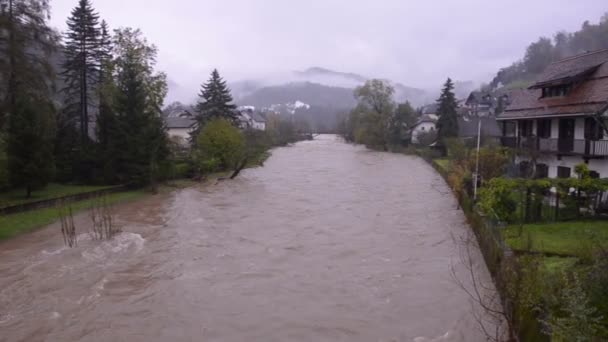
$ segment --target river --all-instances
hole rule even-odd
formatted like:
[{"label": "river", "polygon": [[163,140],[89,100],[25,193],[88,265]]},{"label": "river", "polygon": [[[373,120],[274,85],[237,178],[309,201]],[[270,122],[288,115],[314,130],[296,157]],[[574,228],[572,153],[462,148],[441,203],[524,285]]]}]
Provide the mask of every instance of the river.
[{"label": "river", "polygon": [[[58,224],[0,243],[0,341],[416,341],[485,341],[475,322],[469,297],[456,285],[450,274],[450,265],[459,263],[459,248],[451,237],[468,231],[463,216],[443,179],[424,161],[416,157],[369,151],[362,147],[345,144],[335,136],[319,136],[315,141],[301,142],[289,147],[275,149],[264,167],[245,170],[237,179],[186,189],[119,206],[115,213],[124,233],[107,242],[92,241],[86,233],[90,218],[85,213],[74,218],[80,233],[78,248],[64,248]],[[466,272],[457,265],[456,270],[466,278]]]}]

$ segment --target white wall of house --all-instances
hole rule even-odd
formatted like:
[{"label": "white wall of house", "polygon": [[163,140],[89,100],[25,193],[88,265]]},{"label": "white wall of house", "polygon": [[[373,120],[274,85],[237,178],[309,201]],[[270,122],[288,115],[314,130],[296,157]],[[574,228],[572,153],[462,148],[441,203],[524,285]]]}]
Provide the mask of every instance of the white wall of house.
[{"label": "white wall of house", "polygon": [[425,132],[434,131],[436,130],[436,126],[435,123],[431,122],[422,122],[416,126],[412,132],[412,143],[416,144],[420,141],[418,141],[418,137],[421,133]]},{"label": "white wall of house", "polygon": [[[556,155],[545,155],[537,158],[537,164],[544,164],[548,166],[548,178],[557,178],[558,172],[558,167],[567,167],[571,169],[571,177],[577,177],[575,170],[576,165],[584,163],[584,159],[580,156],[563,156],[558,159]],[[597,172],[600,176],[600,178],[608,178],[608,160],[604,159],[589,159],[588,164],[589,170]],[[518,164],[522,161],[527,160],[524,158],[516,158],[516,163]]]},{"label": "white wall of house", "polygon": [[253,129],[265,131],[266,129],[266,123],[264,122],[252,121],[252,127]]},{"label": "white wall of house", "polygon": [[[585,162],[584,158],[581,156],[562,156],[558,159],[557,154],[546,153],[538,158],[537,163],[547,164],[548,168],[548,174],[549,178],[556,178],[558,174],[558,167],[567,167],[571,169],[571,176],[576,177],[577,176],[574,171],[575,166]],[[608,178],[608,159],[589,159],[587,164],[590,170],[599,173],[601,178]],[[574,139],[581,140],[585,139],[584,131],[585,129],[585,118],[575,118],[575,132]],[[559,139],[559,118],[551,119],[551,139]],[[525,159],[519,157],[515,160],[517,164]],[[535,119],[533,133],[536,134],[536,121]],[[604,134],[603,140],[608,140],[608,134]],[[519,134],[519,129],[517,129],[515,134]]]}]

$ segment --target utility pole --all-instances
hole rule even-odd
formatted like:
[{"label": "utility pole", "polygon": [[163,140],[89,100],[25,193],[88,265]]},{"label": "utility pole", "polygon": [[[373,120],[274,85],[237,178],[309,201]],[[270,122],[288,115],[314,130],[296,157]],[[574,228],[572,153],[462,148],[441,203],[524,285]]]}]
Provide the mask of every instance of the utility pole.
[{"label": "utility pole", "polygon": [[477,199],[477,193],[479,173],[479,157],[480,145],[481,125],[481,119],[482,118],[478,117],[478,130],[477,143],[476,164],[475,172],[474,177],[474,201],[478,200]]}]

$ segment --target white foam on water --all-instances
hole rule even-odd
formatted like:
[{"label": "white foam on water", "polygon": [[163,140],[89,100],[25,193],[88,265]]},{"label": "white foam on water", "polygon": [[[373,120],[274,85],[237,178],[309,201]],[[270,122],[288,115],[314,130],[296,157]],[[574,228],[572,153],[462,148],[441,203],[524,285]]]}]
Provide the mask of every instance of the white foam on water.
[{"label": "white foam on water", "polygon": [[133,247],[138,251],[142,249],[146,240],[139,234],[133,233],[122,233],[115,237],[114,241],[116,244],[112,249],[113,252],[119,252],[126,249]]},{"label": "white foam on water", "polygon": [[450,335],[450,331],[449,331],[445,333],[445,334],[438,337],[433,338],[419,337],[414,338],[413,342],[440,342],[449,341]]},{"label": "white foam on water", "polygon": [[14,317],[13,315],[9,314],[0,314],[0,324],[4,324],[10,322]]},{"label": "white foam on water", "polygon": [[132,233],[123,233],[116,235],[112,240],[105,241],[90,250],[86,250],[82,252],[82,257],[89,261],[98,261],[105,260],[113,254],[115,254],[130,250],[140,251],[144,247],[145,239],[140,234]]},{"label": "white foam on water", "polygon": [[67,246],[64,246],[56,250],[52,251],[42,250],[41,253],[42,255],[47,256],[54,256],[60,254],[66,250],[67,250]]}]

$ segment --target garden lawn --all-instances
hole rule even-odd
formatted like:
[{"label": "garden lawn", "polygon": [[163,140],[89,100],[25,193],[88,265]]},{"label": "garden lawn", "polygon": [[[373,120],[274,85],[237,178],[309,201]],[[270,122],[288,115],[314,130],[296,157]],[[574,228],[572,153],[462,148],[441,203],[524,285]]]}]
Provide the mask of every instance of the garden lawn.
[{"label": "garden lawn", "polygon": [[[58,208],[53,207],[0,216],[0,240],[7,239],[22,233],[28,232],[55,222],[59,219],[57,209]],[[142,191],[133,191],[108,194],[106,198],[108,204],[112,204],[140,199],[149,193]],[[72,206],[74,213],[93,207],[98,199],[89,199],[73,203]]]},{"label": "garden lawn", "polygon": [[551,255],[556,255],[578,257],[588,257],[590,252],[597,247],[608,248],[608,221],[600,220],[588,220],[584,221],[580,221],[534,224],[524,224],[521,236],[518,236],[519,225],[514,225],[507,227],[503,234],[507,243],[512,249],[520,251],[525,251],[530,247],[531,251],[545,253]]},{"label": "garden lawn", "polygon": [[17,189],[0,193],[0,208],[12,206],[27,203],[73,195],[111,188],[113,186],[97,186],[75,185],[67,185],[54,183],[50,183],[45,188],[32,192],[31,198],[25,198],[25,189]]},{"label": "garden lawn", "polygon": [[450,171],[449,170],[449,159],[434,159],[434,162],[446,172]]}]

